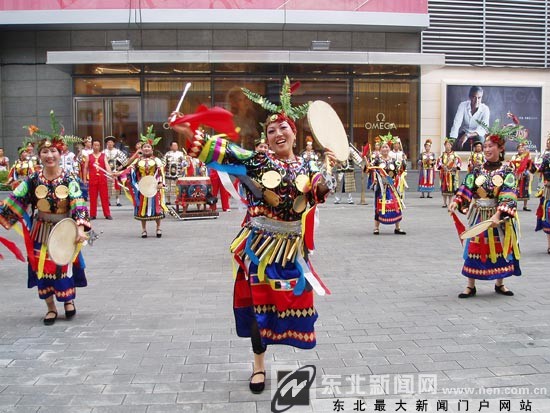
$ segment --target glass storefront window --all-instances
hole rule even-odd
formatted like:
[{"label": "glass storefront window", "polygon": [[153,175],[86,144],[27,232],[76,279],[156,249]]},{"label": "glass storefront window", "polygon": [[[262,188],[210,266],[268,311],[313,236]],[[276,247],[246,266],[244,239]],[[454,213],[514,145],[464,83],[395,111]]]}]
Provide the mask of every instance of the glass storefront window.
[{"label": "glass storefront window", "polygon": [[417,120],[418,114],[418,81],[391,81],[359,80],[355,79],[354,84],[353,98],[354,110],[353,120],[354,138],[356,145],[363,145],[368,141],[374,147],[374,138],[379,135],[385,135],[389,133],[400,138],[403,148],[409,159],[415,160],[418,153],[418,138],[417,134],[418,126]]},{"label": "glass storefront window", "polygon": [[141,90],[139,77],[95,77],[91,78],[74,78],[74,92],[75,96],[124,96],[139,95]]},{"label": "glass storefront window", "polygon": [[137,74],[141,73],[141,69],[140,65],[128,64],[130,65],[118,65],[99,64],[95,65],[74,65],[74,74],[79,75],[90,75],[94,76],[99,75],[128,75]]}]

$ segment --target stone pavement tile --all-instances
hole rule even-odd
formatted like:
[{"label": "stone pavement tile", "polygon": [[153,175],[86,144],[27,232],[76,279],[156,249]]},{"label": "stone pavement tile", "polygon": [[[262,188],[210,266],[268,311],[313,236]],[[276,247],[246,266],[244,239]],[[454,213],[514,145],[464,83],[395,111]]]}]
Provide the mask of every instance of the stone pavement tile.
[{"label": "stone pavement tile", "polygon": [[212,403],[207,403],[203,404],[201,412],[210,413],[218,413],[216,412],[225,413],[256,413],[256,402],[240,402],[236,403],[227,404],[219,403],[218,404]]},{"label": "stone pavement tile", "polygon": [[32,374],[30,375],[24,375],[26,374],[11,376],[0,376],[0,385],[32,385],[36,383],[41,377],[38,372],[37,375]]},{"label": "stone pavement tile", "polygon": [[[201,373],[184,373],[181,378],[181,382],[206,381],[226,381],[230,380],[231,374],[230,372],[203,372]],[[247,375],[245,371],[238,372],[243,375]]]},{"label": "stone pavement tile", "polygon": [[53,406],[49,407],[44,407],[40,408],[39,413],[45,412],[50,413],[90,413],[94,410],[93,409],[92,407],[86,407],[66,406]]},{"label": "stone pavement tile", "polygon": [[505,388],[512,387],[523,386],[531,384],[529,380],[529,375],[525,376],[517,375],[511,375],[507,376],[484,377],[478,377],[473,380],[477,383],[479,387],[498,387]]},{"label": "stone pavement tile", "polygon": [[14,406],[19,403],[22,398],[22,395],[16,394],[0,394],[0,411],[3,411],[4,406]]},{"label": "stone pavement tile", "polygon": [[27,394],[23,395],[17,405],[26,406],[69,406],[75,397],[76,396],[70,395],[57,395],[34,393],[36,394]]},{"label": "stone pavement tile", "polygon": [[[165,405],[155,405],[147,407],[147,413],[174,413],[189,412],[196,413],[201,411],[202,405],[193,403],[191,404],[187,404]],[[139,407],[138,405],[134,407]],[[117,413],[116,411],[112,413]]]},{"label": "stone pavement tile", "polygon": [[108,374],[106,375],[95,375],[86,377],[85,384],[131,384],[135,374]]},{"label": "stone pavement tile", "polygon": [[449,353],[443,352],[445,353],[435,353],[429,354],[429,357],[434,361],[453,361],[453,360],[458,362],[466,360],[474,360],[474,356],[470,353],[469,352],[459,353],[453,352],[455,353]]},{"label": "stone pavement tile", "polygon": [[493,372],[497,376],[507,376],[524,375],[535,374],[537,373],[536,369],[529,365],[516,365],[512,366],[506,366],[490,367],[489,370]]},{"label": "stone pavement tile", "polygon": [[444,372],[449,378],[457,380],[464,379],[469,379],[490,377],[494,377],[494,375],[489,369],[485,368],[473,368],[471,369],[460,369],[445,370]]},{"label": "stone pavement tile", "polygon": [[451,361],[425,362],[417,362],[411,361],[419,372],[438,371],[444,371],[449,370],[460,369],[461,365],[455,361]]},{"label": "stone pavement tile", "polygon": [[[178,383],[158,383],[154,385],[153,393],[169,393],[192,392],[200,392],[204,390],[208,382],[198,381],[194,382],[188,381]],[[216,385],[214,381],[214,388]]]},{"label": "stone pavement tile", "polygon": [[534,374],[527,376],[526,377],[529,382],[536,385],[548,385],[550,382],[550,374],[548,373],[544,373],[540,374]]},{"label": "stone pavement tile", "polygon": [[[475,359],[467,360],[459,360],[458,362],[462,368],[468,369],[482,367],[492,368],[493,367],[505,366],[507,364],[506,360],[501,359],[490,355],[491,354],[487,354],[483,357],[479,357]],[[452,352],[448,354],[453,354]]]},{"label": "stone pavement tile", "polygon": [[209,392],[204,391],[199,393],[197,392],[182,392],[177,394],[177,404],[200,403],[228,403],[230,398],[230,393],[228,392],[209,391]]},{"label": "stone pavement tile", "polygon": [[69,385],[66,384],[57,386],[51,394],[72,395],[92,394],[97,393],[103,393],[105,385],[91,385],[87,384]]},{"label": "stone pavement tile", "polygon": [[371,373],[377,375],[386,374],[396,374],[413,373],[417,373],[418,371],[415,366],[411,363],[406,363],[404,364],[394,364],[384,365],[370,366],[370,370],[373,372]]},{"label": "stone pavement tile", "polygon": [[124,399],[123,404],[128,405],[148,405],[146,406],[155,405],[172,405],[176,402],[177,393],[170,393],[148,394],[140,393],[142,394],[128,394]]},{"label": "stone pavement tile", "polygon": [[420,363],[424,362],[429,363],[433,362],[431,358],[427,355],[421,355],[411,356],[401,355],[397,356],[393,355],[389,355],[387,358],[390,364]]},{"label": "stone pavement tile", "polygon": [[86,395],[80,395],[76,396],[71,400],[70,405],[73,406],[83,406],[87,407],[106,406],[121,405],[125,399],[126,396],[122,395],[112,394],[90,394]]},{"label": "stone pavement tile", "polygon": [[74,385],[83,384],[88,376],[85,374],[66,374],[64,375],[58,374],[52,370],[52,373],[48,375],[44,375],[35,383],[38,385],[49,385],[53,384],[62,385]]},{"label": "stone pavement tile", "polygon": [[132,384],[149,383],[179,383],[181,380],[181,374],[143,374],[139,373],[135,374],[132,380]]},{"label": "stone pavement tile", "polygon": [[133,394],[148,393],[152,393],[155,386],[155,384],[121,384],[105,385],[102,392],[104,394]]},{"label": "stone pavement tile", "polygon": [[424,347],[419,347],[415,348],[413,347],[407,348],[403,348],[402,350],[402,354],[409,355],[417,355],[424,354],[428,355],[439,354],[447,354],[445,350],[442,347],[438,346],[426,346]]},{"label": "stone pavement tile", "polygon": [[161,369],[161,373],[164,374],[176,373],[185,374],[202,373],[206,372],[207,366],[206,364],[184,364],[186,365],[178,364],[164,364]]},{"label": "stone pavement tile", "polygon": [[[148,410],[148,406],[126,405],[122,405],[118,406],[97,406],[92,409],[92,413],[146,413]],[[157,406],[150,406],[151,409],[155,408]]]}]

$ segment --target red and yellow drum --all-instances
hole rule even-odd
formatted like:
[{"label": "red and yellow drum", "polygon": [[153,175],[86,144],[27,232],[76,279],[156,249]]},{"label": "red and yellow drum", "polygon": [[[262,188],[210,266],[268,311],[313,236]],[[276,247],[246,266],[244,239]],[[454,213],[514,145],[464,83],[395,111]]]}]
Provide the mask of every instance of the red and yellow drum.
[{"label": "red and yellow drum", "polygon": [[177,179],[176,198],[176,205],[179,205],[185,208],[188,204],[200,204],[204,205],[212,196],[212,185],[209,177],[183,177]]}]

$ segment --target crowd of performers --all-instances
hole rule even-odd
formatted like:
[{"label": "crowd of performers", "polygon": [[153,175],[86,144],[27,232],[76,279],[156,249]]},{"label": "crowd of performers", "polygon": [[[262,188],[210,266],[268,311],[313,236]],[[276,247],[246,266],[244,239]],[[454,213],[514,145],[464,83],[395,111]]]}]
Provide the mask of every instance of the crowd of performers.
[{"label": "crowd of performers", "polygon": [[[249,388],[254,394],[264,391],[266,375],[265,356],[268,345],[283,344],[309,350],[316,346],[315,323],[318,317],[313,294],[325,295],[331,293],[316,272],[310,259],[314,246],[314,229],[317,218],[317,205],[325,202],[334,184],[330,170],[338,163],[333,152],[326,148],[322,157],[309,142],[300,156],[294,153],[297,139],[295,121],[307,113],[307,105],[291,106],[292,88],[287,77],[283,83],[280,106],[270,102],[266,98],[244,89],[245,96],[271,113],[264,124],[264,134],[254,150],[243,149],[231,140],[232,134],[211,136],[192,126],[185,114],[173,113],[168,120],[171,128],[185,138],[189,151],[180,150],[177,141],[172,142],[169,150],[162,158],[155,155],[154,148],[159,140],[150,126],[130,156],[114,146],[114,139],[106,139],[106,150],[101,151],[101,142],[86,138],[77,156],[68,152],[68,145],[74,137],[66,137],[52,112],[52,134],[30,127],[37,151],[26,145],[10,171],[13,192],[0,205],[0,224],[8,229],[18,222],[25,241],[28,265],[28,288],[35,287],[48,308],[43,323],[51,326],[58,317],[55,299],[63,304],[67,319],[75,315],[76,288],[86,286],[85,265],[79,246],[86,240],[97,213],[97,196],[101,197],[104,217],[111,220],[108,187],[112,187],[117,205],[116,191],[123,191],[132,202],[134,218],[141,222],[141,238],[148,237],[146,222],[155,221],[155,237],[162,238],[161,222],[169,204],[176,201],[178,179],[206,168],[241,177],[247,212],[242,227],[230,245],[233,256],[234,282],[233,305],[237,335],[251,339],[254,356]],[[443,201],[459,228],[457,212],[465,214],[471,231],[489,222],[465,241],[462,274],[469,280],[458,298],[469,298],[477,295],[476,280],[493,280],[496,294],[512,296],[513,292],[504,285],[504,278],[521,275],[517,201],[529,199],[531,174],[538,172],[542,177],[536,229],[545,231],[550,255],[550,137],[546,142],[546,151],[533,161],[526,150],[525,142],[518,141],[518,153],[506,163],[504,150],[507,139],[517,137],[520,125],[488,127],[484,144],[473,145],[464,179],[459,184],[459,172],[463,167],[462,159],[452,149],[453,139],[444,140],[445,151],[438,158],[431,150],[432,140],[426,140],[418,162],[420,169],[418,187],[421,197],[431,198],[435,185],[435,171],[439,171]],[[373,150],[359,154],[350,152],[350,159],[367,158],[359,161],[368,177],[368,186],[374,190],[374,235],[380,235],[380,224],[393,225],[395,235],[406,235],[400,224],[403,217],[407,159],[398,138],[389,134],[377,137]],[[79,244],[70,265],[57,265],[50,257],[47,242],[50,231],[67,216],[76,222],[75,243]],[[89,213],[82,188],[86,188],[90,206]],[[526,201],[522,209],[529,211]]]}]

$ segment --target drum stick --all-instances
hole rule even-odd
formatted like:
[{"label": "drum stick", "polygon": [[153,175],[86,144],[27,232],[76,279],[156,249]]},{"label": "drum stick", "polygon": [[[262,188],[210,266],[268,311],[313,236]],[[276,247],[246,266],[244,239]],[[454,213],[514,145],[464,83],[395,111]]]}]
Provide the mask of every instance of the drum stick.
[{"label": "drum stick", "polygon": [[180,109],[184,99],[188,91],[191,86],[191,82],[188,82],[185,87],[181,97],[175,110],[175,112],[179,112]]},{"label": "drum stick", "polygon": [[175,112],[173,116],[170,119],[170,124],[174,122],[176,119],[176,113],[179,112],[180,109],[184,99],[188,91],[191,86],[191,82],[188,82],[185,87],[184,89],[181,97],[174,112]]}]

